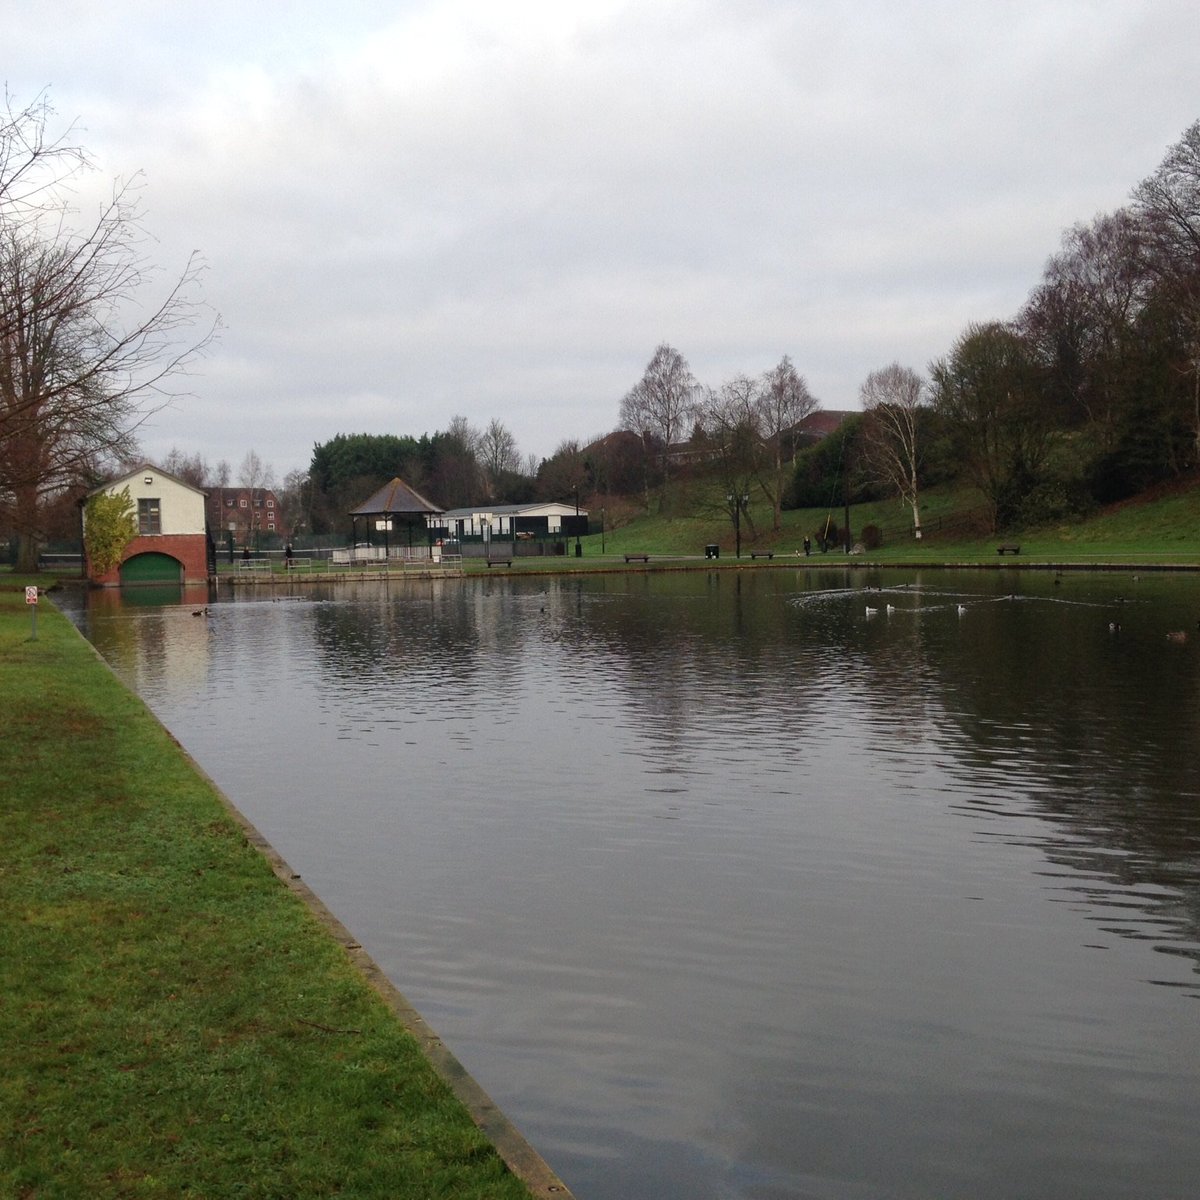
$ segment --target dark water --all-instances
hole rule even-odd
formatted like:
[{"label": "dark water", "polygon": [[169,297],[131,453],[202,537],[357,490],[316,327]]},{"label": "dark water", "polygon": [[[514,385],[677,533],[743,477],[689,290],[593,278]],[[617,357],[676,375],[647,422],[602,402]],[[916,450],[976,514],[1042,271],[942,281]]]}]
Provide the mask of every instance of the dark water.
[{"label": "dark water", "polygon": [[1200,578],[1015,572],[888,574],[773,571],[360,584],[273,601],[254,594],[192,617],[194,602],[140,608],[101,597],[79,618],[96,645],[356,935],[583,1200],[747,1198],[1110,1198],[1195,1196],[1200,1178]]}]

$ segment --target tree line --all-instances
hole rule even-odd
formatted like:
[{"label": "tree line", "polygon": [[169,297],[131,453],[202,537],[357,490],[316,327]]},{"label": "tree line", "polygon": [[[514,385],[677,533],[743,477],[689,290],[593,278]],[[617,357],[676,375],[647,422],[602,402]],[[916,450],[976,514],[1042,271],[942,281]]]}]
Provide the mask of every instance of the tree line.
[{"label": "tree line", "polygon": [[[892,494],[907,504],[914,536],[921,537],[921,488],[953,478],[975,490],[986,525],[994,531],[1074,516],[1192,474],[1200,463],[1200,122],[1195,122],[1168,152],[1157,169],[1133,188],[1128,205],[1068,229],[1015,317],[971,324],[925,374],[895,362],[871,371],[858,391],[861,410],[815,446],[787,437],[789,424],[817,407],[798,376],[780,389],[793,370],[788,359],[756,381],[740,375],[714,389],[699,387],[678,350],[662,344],[621,406],[621,424],[641,435],[660,486],[668,482],[673,461],[707,464],[736,522],[741,499],[754,491],[771,506],[777,528],[780,507],[829,507]],[[688,452],[673,450],[689,431]],[[787,455],[792,474],[781,487]]]},{"label": "tree line", "polygon": [[1010,319],[970,324],[944,356],[931,364],[921,400],[872,405],[864,384],[865,462],[879,479],[878,442],[892,455],[890,478],[910,477],[909,494],[915,497],[921,471],[958,476],[975,488],[994,531],[1069,517],[1190,475],[1200,463],[1200,122],[1195,122],[1169,150],[1158,168],[1133,188],[1128,205],[1069,228],[1018,313]]},{"label": "tree line", "polygon": [[[700,385],[680,351],[663,342],[619,404],[618,429],[606,435],[562,441],[548,459],[521,458],[513,434],[497,419],[480,429],[459,415],[442,431],[418,436],[342,434],[315,446],[309,466],[278,481],[253,450],[241,466],[239,483],[278,488],[292,524],[315,533],[342,531],[347,511],[397,475],[441,507],[575,498],[610,510],[670,508],[680,476],[705,475],[709,505],[738,524],[752,519],[752,498],[767,507],[778,530],[783,509],[894,494],[909,507],[914,535],[920,536],[920,490],[941,479],[957,478],[975,489],[992,530],[1075,515],[1194,472],[1200,459],[1200,122],[1195,122],[1121,208],[1070,228],[1016,316],[970,325],[925,374],[895,362],[871,371],[860,388],[861,412],[813,447],[799,432],[819,404],[788,356],[756,375],[739,374],[714,387]],[[43,96],[29,106],[0,108],[0,527],[18,538],[18,568],[32,571],[51,513],[137,455],[136,431],[149,416],[182,394],[181,380],[219,330],[200,298],[201,262],[194,255],[172,274],[146,261],[139,181],[114,181],[107,201],[87,219],[71,207],[72,186],[93,166],[71,130],[51,134],[52,111]],[[211,469],[198,453],[173,450],[163,466],[200,487],[227,484],[232,473],[224,462]]]}]

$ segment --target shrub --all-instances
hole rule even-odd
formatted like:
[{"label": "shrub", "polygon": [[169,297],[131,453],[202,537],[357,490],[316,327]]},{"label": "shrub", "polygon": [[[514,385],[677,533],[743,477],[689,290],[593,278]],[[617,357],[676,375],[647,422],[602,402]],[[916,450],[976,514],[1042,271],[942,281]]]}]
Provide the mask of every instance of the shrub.
[{"label": "shrub", "polygon": [[811,535],[813,545],[820,549],[823,544],[829,546],[840,545],[844,543],[844,535],[835,522],[831,518],[828,522],[822,521],[815,527]]}]

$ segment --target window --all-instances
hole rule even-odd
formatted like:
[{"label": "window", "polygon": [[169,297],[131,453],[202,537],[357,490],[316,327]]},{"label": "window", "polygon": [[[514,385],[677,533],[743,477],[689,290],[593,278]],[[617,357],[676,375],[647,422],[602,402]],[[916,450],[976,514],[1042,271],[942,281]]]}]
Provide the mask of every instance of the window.
[{"label": "window", "polygon": [[226,507],[234,507],[235,502],[233,498],[229,498],[226,502]]},{"label": "window", "polygon": [[241,508],[247,508],[247,501],[245,498],[241,498],[239,503]]},{"label": "window", "polygon": [[273,499],[267,498],[266,505],[268,509],[274,508],[275,503]]},{"label": "window", "polygon": [[138,499],[138,529],[140,535],[154,535],[161,534],[161,518],[160,499]]},{"label": "window", "polygon": [[269,531],[275,531],[275,525],[273,521],[269,521],[267,527]]}]

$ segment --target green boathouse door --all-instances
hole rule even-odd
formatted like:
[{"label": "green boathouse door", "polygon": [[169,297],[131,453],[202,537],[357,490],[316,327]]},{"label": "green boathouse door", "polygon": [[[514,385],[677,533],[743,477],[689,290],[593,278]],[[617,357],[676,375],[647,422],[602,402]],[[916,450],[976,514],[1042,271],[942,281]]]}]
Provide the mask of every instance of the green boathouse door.
[{"label": "green boathouse door", "polygon": [[134,556],[121,565],[119,573],[121,584],[145,584],[180,583],[182,579],[182,564],[176,559],[163,553],[143,553]]}]

